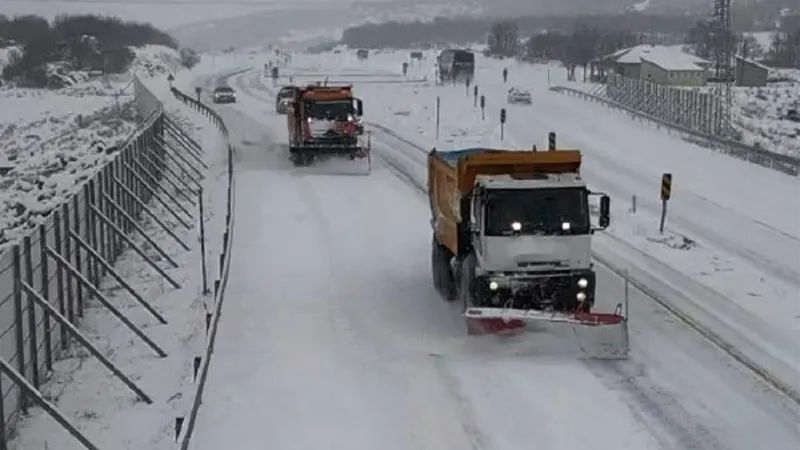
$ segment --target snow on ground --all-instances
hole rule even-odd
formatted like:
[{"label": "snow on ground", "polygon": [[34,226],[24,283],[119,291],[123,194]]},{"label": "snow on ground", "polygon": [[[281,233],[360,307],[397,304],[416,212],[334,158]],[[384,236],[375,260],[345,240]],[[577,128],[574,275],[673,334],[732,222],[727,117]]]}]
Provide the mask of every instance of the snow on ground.
[{"label": "snow on ground", "polygon": [[179,59],[176,51],[160,46],[147,46],[134,49],[136,56],[130,73],[111,77],[107,80],[91,79],[58,90],[28,89],[7,86],[0,89],[0,155],[0,217],[0,252],[40,221],[43,216],[114,155],[113,147],[123,144],[129,137],[135,126],[130,102],[133,98],[131,72],[145,78],[160,77],[166,85],[166,74],[179,69]]},{"label": "snow on ground", "polygon": [[[576,360],[574,339],[588,346],[608,330],[539,329],[531,335],[501,338],[465,336],[458,305],[444,304],[432,288],[429,270],[430,232],[428,203],[416,190],[399,179],[386,162],[405,160],[410,178],[425,186],[424,153],[385,135],[373,141],[376,156],[371,176],[348,176],[359,162],[293,168],[287,160],[285,118],[275,115],[271,86],[256,71],[206,83],[228,82],[240,93],[237,104],[219,106],[238,145],[236,234],[227,297],[192,449],[216,449],[234,442],[245,447],[358,449],[461,449],[469,447],[509,450],[537,445],[549,449],[659,449],[718,448],[745,450],[762,446],[783,450],[797,448],[797,411],[737,368],[716,348],[666,314],[640,292],[631,290],[632,359],[625,362]],[[624,283],[601,265],[598,269],[599,307],[607,310],[624,297]],[[373,115],[379,107],[364,84],[355,86]],[[409,103],[424,103],[395,83],[391,86]],[[346,68],[349,74],[365,75],[365,70]]]},{"label": "snow on ground", "polygon": [[732,112],[732,118],[737,129],[743,133],[743,142],[771,150],[776,150],[800,159],[800,122],[788,120],[787,115],[791,110],[800,111],[800,97],[796,94],[800,88],[800,81],[769,84],[763,87],[735,88],[735,102]]},{"label": "snow on ground", "polygon": [[[388,128],[391,132],[426,149],[438,145],[441,150],[479,145],[522,148],[545,147],[547,132],[556,131],[561,148],[580,148],[585,154],[584,176],[594,188],[611,194],[615,220],[608,232],[598,236],[597,248],[648,274],[661,290],[689,313],[795,389],[800,389],[800,345],[796,338],[800,332],[800,305],[797,301],[800,281],[800,191],[797,179],[698,147],[628,120],[623,116],[608,113],[606,108],[548,91],[548,78],[558,76],[556,71],[534,66],[523,72],[512,66],[509,83],[531,89],[533,107],[504,105],[507,86],[502,84],[501,72],[504,62],[480,59],[477,80],[478,87],[487,97],[486,122],[463,87],[439,87],[422,84],[372,83],[355,81],[357,95],[364,100],[368,120]],[[399,65],[407,53],[401,52],[393,58],[386,54],[373,58],[364,66],[338,55],[294,56],[293,67],[311,68],[330,74],[378,70],[381,63],[390,69]],[[674,175],[674,190],[664,235],[658,234],[660,176],[665,171]],[[509,116],[503,143],[499,140],[499,108],[507,107]],[[436,97],[441,97],[441,130],[438,144],[435,139]],[[373,130],[376,141],[387,138],[379,127]],[[632,212],[632,196],[636,196],[637,210]],[[429,66],[418,69],[418,73],[429,73]],[[242,90],[255,90],[244,82]]]},{"label": "snow on ground", "polygon": [[[161,360],[98,303],[91,302],[79,327],[120,370],[131,377],[155,402],[150,406],[142,403],[90,355],[75,344],[69,357],[58,362],[53,375],[43,392],[99,448],[165,450],[174,448],[173,433],[174,420],[188,411],[191,400],[193,358],[202,354],[205,347],[205,303],[211,297],[202,295],[199,227],[187,231],[161,206],[154,204],[153,209],[192,250],[185,251],[149,217],[142,224],[149,234],[181,267],[177,269],[167,268],[166,272],[183,287],[176,291],[135,252],[127,251],[115,266],[122,277],[164,316],[169,324],[161,325],[151,316],[119,285],[109,279],[103,283],[103,291],[112,304],[118,307],[169,355]],[[162,95],[166,109],[206,151],[206,161],[210,167],[204,188],[206,193],[205,214],[207,240],[208,274],[218,273],[218,260],[226,209],[227,170],[225,162],[226,145],[218,130],[203,116],[169,96]],[[11,446],[12,450],[44,449],[75,450],[84,448],[40,409],[32,409],[30,417],[24,418],[19,427],[19,435]],[[165,268],[163,261],[140,236],[133,240]]]}]

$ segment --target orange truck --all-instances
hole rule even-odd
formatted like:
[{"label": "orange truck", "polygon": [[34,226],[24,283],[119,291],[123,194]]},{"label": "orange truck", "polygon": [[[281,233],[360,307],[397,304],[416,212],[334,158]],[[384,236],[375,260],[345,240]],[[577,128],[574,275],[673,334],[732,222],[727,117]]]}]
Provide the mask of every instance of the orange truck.
[{"label": "orange truck", "polygon": [[[578,150],[526,151],[474,148],[447,152],[432,150],[428,156],[428,190],[433,230],[431,263],[433,283],[439,293],[448,301],[460,301],[470,334],[483,334],[521,326],[530,321],[566,322],[576,324],[615,324],[625,319],[620,314],[593,313],[596,279],[591,253],[591,237],[595,231],[607,228],[610,222],[610,200],[607,195],[591,192],[579,174],[582,155]],[[599,217],[595,226],[590,210],[591,196],[599,196]]]},{"label": "orange truck", "polygon": [[362,143],[363,127],[362,119],[363,113],[363,105],[361,100],[353,96],[352,86],[309,86],[295,88],[287,116],[290,152],[290,156],[295,165],[302,166],[311,164],[315,160],[336,157],[343,157],[352,159],[369,158],[369,146]]}]

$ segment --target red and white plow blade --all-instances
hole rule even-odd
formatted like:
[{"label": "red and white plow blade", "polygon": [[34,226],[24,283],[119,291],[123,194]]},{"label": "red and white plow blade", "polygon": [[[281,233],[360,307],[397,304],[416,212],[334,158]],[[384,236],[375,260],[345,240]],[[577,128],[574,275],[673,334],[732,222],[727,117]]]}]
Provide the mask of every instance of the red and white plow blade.
[{"label": "red and white plow blade", "polygon": [[620,304],[613,313],[591,312],[560,312],[512,309],[506,308],[468,308],[463,314],[466,320],[467,330],[470,335],[503,334],[525,330],[530,325],[537,323],[541,324],[564,325],[571,327],[583,353],[599,358],[626,358],[629,350],[629,341],[627,319]]}]

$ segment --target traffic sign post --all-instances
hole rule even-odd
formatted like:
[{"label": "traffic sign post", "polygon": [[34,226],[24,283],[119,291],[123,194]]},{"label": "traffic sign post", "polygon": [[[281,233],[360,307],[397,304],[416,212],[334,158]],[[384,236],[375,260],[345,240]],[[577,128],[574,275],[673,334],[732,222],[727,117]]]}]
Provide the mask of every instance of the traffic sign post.
[{"label": "traffic sign post", "polygon": [[485,121],[485,95],[481,95],[480,98],[480,104],[482,116],[482,120]]},{"label": "traffic sign post", "polygon": [[476,84],[473,88],[474,105],[472,106],[477,106],[478,99],[479,89],[477,85]]},{"label": "traffic sign post", "polygon": [[436,101],[436,141],[438,142],[439,138],[440,126],[440,116],[441,100],[439,96],[437,96]]},{"label": "traffic sign post", "polygon": [[671,197],[672,183],[672,173],[665,173],[662,175],[661,186],[661,191],[662,209],[659,228],[659,232],[663,234],[665,223],[667,211],[667,204]]},{"label": "traffic sign post", "polygon": [[201,100],[201,96],[202,88],[198,86],[195,89],[197,99],[196,99],[199,104]]},{"label": "traffic sign post", "polygon": [[504,140],[504,126],[507,117],[505,108],[502,108],[500,112],[501,133],[501,141]]}]

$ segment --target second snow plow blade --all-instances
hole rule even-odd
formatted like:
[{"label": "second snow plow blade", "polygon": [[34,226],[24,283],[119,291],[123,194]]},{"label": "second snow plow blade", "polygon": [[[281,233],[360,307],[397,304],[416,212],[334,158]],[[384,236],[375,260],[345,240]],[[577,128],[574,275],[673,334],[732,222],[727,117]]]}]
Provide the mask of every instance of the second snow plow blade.
[{"label": "second snow plow blade", "polygon": [[623,313],[623,304],[619,304],[613,313],[587,312],[559,312],[511,309],[507,308],[468,308],[464,313],[469,335],[503,334],[517,332],[525,329],[530,325],[541,324],[565,325],[571,327],[582,353],[587,356],[600,359],[627,359],[629,348],[629,340],[627,318]]}]

